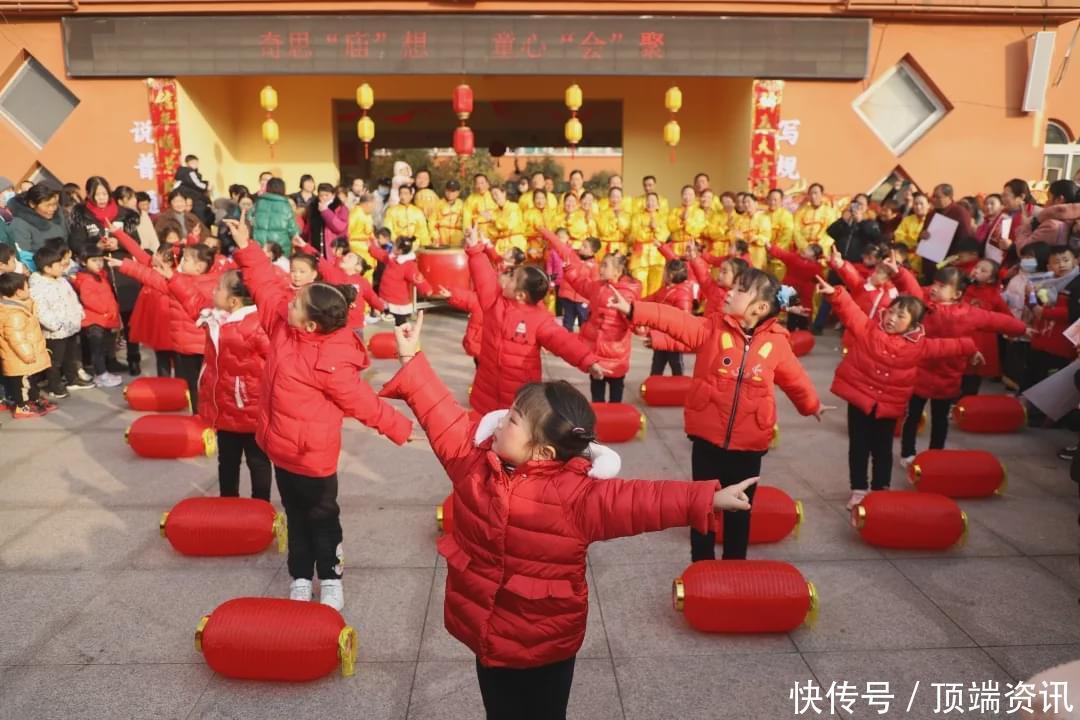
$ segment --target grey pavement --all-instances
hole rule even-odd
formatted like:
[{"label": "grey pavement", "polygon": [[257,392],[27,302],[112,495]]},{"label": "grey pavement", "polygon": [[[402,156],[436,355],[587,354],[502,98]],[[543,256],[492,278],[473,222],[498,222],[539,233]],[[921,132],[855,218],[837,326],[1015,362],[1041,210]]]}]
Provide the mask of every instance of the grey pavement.
[{"label": "grey pavement", "polygon": [[[346,618],[361,636],[356,676],[335,675],[303,685],[238,682],[214,676],[192,644],[193,629],[200,617],[228,598],[244,595],[287,596],[285,560],[273,550],[247,558],[195,559],[176,555],[158,533],[159,514],[184,497],[216,493],[216,463],[208,458],[168,461],[136,459],[123,442],[123,430],[134,418],[116,389],[76,393],[46,419],[3,423],[0,438],[0,720],[35,718],[284,718],[315,714],[367,719],[483,718],[471,654],[442,628],[444,567],[435,550],[434,508],[450,487],[427,445],[417,442],[399,450],[351,420],[345,425],[340,487],[346,563]],[[994,450],[1008,466],[1010,484],[1004,497],[960,502],[972,520],[966,545],[942,553],[881,551],[863,544],[846,521],[846,439],[844,410],[828,414],[821,424],[798,416],[786,399],[779,400],[782,441],[764,460],[763,482],[779,486],[805,504],[806,520],[798,535],[771,546],[751,546],[750,557],[791,561],[818,587],[822,605],[816,624],[786,634],[762,636],[705,635],[694,631],[670,605],[670,584],[689,562],[687,530],[675,530],[595,545],[590,551],[590,617],[569,706],[572,719],[634,719],[795,718],[794,684],[820,686],[822,717],[831,715],[826,691],[832,683],[888,682],[895,699],[886,717],[935,718],[935,683],[1012,683],[1080,655],[1080,566],[1077,559],[1077,490],[1055,450],[1076,440],[1069,432],[1028,430],[1011,436],[974,436],[952,430],[948,446]],[[623,475],[650,478],[689,478],[689,447],[679,410],[645,408],[649,426],[645,439],[616,447],[623,457]],[[463,318],[430,312],[423,345],[442,376],[463,402],[473,365],[460,349]],[[827,392],[838,357],[836,336],[826,336],[804,361],[823,399],[843,406]],[[637,404],[649,351],[636,347],[626,400]],[[547,377],[568,379],[587,392],[587,378],[545,355]],[[376,361],[366,376],[378,388],[396,369],[391,361]],[[878,715],[860,700],[853,717]],[[892,487],[906,490],[903,473],[896,467]],[[1080,706],[1080,688],[1070,688],[1070,698]],[[917,682],[919,687],[909,713],[905,707]]]}]

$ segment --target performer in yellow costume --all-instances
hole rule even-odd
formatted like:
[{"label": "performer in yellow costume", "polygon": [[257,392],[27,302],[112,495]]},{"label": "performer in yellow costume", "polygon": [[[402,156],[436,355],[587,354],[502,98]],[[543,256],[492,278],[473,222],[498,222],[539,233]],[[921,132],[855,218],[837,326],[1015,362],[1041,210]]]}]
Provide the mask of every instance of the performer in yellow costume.
[{"label": "performer in yellow costume", "polygon": [[645,211],[647,202],[647,198],[650,193],[656,193],[658,200],[658,210],[663,214],[665,218],[668,216],[670,209],[667,198],[660,195],[657,190],[657,182],[655,176],[647,175],[642,179],[642,185],[644,191],[642,195],[634,198],[630,209],[635,215]]},{"label": "performer in yellow costume", "polygon": [[928,197],[922,193],[915,193],[913,197],[911,214],[903,218],[894,233],[894,242],[902,243],[910,249],[908,261],[914,273],[919,276],[922,269],[922,258],[915,253],[925,227],[927,220],[930,215],[931,205]]},{"label": "performer in yellow costume", "polygon": [[645,208],[642,212],[634,214],[631,225],[631,236],[632,247],[629,265],[632,275],[642,283],[644,297],[656,292],[662,284],[665,261],[655,245],[667,242],[669,238],[667,218],[660,208],[660,197],[655,193],[650,193],[646,198]]},{"label": "performer in yellow costume", "polygon": [[518,201],[523,213],[535,207],[534,197],[537,191],[543,192],[546,198],[546,207],[550,213],[554,211],[558,208],[557,198],[554,193],[548,192],[545,188],[546,178],[542,172],[534,172],[531,179],[530,191],[522,195]]},{"label": "performer in yellow costume", "polygon": [[740,197],[742,204],[743,212],[736,217],[733,236],[736,241],[742,240],[747,243],[751,265],[758,269],[765,269],[768,259],[767,249],[771,240],[772,230],[768,214],[758,209],[756,198],[750,193],[742,193]]},{"label": "performer in yellow costume", "polygon": [[571,240],[571,246],[577,250],[583,240],[597,235],[597,228],[595,222],[590,225],[583,210],[578,206],[578,202],[572,194],[567,193],[563,198],[563,212],[558,216],[557,225],[567,230]]},{"label": "performer in yellow costume", "polygon": [[472,194],[465,200],[463,212],[463,225],[466,230],[475,226],[483,236],[490,236],[490,226],[493,221],[495,204],[490,191],[490,184],[486,175],[478,174],[474,178]]},{"label": "performer in yellow costume", "polygon": [[464,238],[463,231],[463,221],[464,203],[460,198],[460,184],[455,180],[451,179],[447,183],[444,190],[445,197],[439,200],[433,212],[429,218],[429,226],[433,247],[462,247]]},{"label": "performer in yellow costume", "polygon": [[384,216],[384,226],[390,230],[393,241],[400,237],[413,237],[416,241],[415,246],[419,248],[430,246],[430,237],[427,219],[421,210],[413,204],[413,186],[403,185],[399,189],[399,203],[388,208]]},{"label": "performer in yellow costume", "polygon": [[370,280],[376,263],[369,250],[369,240],[374,237],[374,222],[372,214],[374,207],[374,196],[363,192],[358,198],[356,204],[350,212],[348,222],[348,234],[351,251],[363,258],[369,267],[366,277]]},{"label": "performer in yellow costume", "polygon": [[575,169],[570,173],[569,180],[569,191],[563,195],[564,201],[567,195],[573,196],[576,201],[580,204],[581,199],[586,191],[584,184],[584,177],[582,171]]},{"label": "performer in yellow costume", "polygon": [[601,211],[599,222],[599,237],[603,244],[603,254],[607,254],[617,252],[624,255],[628,254],[632,220],[632,214],[624,208],[623,193],[620,187],[609,188],[607,208]]},{"label": "performer in yellow costume", "polygon": [[801,250],[811,243],[817,243],[822,249],[824,257],[830,257],[833,240],[825,231],[839,216],[832,206],[825,204],[823,186],[817,182],[808,187],[807,202],[795,212],[793,220],[794,224],[793,238],[796,248]]},{"label": "performer in yellow costume", "polygon": [[522,252],[526,252],[527,247],[521,210],[518,204],[508,200],[505,188],[496,185],[491,191],[495,206],[489,239],[493,242],[496,250],[500,256],[512,247],[519,248]]},{"label": "performer in yellow costume", "polygon": [[431,176],[429,171],[425,169],[420,169],[416,174],[414,178],[414,185],[415,191],[413,203],[417,207],[424,213],[425,217],[429,219],[434,212],[440,199],[435,191],[431,188]]},{"label": "performer in yellow costume", "polygon": [[703,203],[701,204],[707,215],[710,211],[717,211],[721,209],[720,200],[711,190],[709,174],[700,171],[694,178],[693,185],[695,192],[700,200],[706,192],[710,192],[710,198],[707,205]]},{"label": "performer in yellow costume", "polygon": [[[610,206],[610,194],[611,190],[616,189],[622,190],[622,179],[620,175],[613,175],[609,177],[607,189],[603,197],[598,199],[597,206],[601,213],[605,212]],[[629,206],[626,210],[629,211]]]},{"label": "performer in yellow costume", "polygon": [[540,230],[546,229],[553,232],[558,228],[557,207],[548,204],[549,197],[553,199],[555,195],[549,195],[542,187],[529,193],[532,197],[531,206],[523,212],[524,233],[526,238],[527,246],[526,254],[530,261],[538,262],[543,260],[546,249],[546,243]]},{"label": "performer in yellow costume", "polygon": [[[784,195],[782,190],[773,188],[767,196],[767,205],[772,231],[771,243],[789,252],[792,248],[794,229],[794,218],[791,212],[783,206]],[[769,266],[769,271],[779,279],[783,279],[786,272],[786,267],[783,262],[770,257]]]},{"label": "performer in yellow costume", "polygon": [[674,252],[678,255],[683,255],[686,251],[687,244],[691,241],[698,241],[705,230],[706,224],[706,217],[704,212],[698,204],[693,186],[688,185],[683,187],[681,194],[682,205],[671,210],[668,216],[668,228],[670,232]]}]

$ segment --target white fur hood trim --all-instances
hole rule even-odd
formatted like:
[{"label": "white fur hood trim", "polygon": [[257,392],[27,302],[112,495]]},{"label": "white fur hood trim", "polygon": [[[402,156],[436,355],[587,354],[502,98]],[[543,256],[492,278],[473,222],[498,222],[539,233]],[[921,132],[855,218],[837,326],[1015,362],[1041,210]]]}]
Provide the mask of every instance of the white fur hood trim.
[{"label": "white fur hood trim", "polygon": [[[605,446],[595,443],[590,443],[588,450],[588,456],[592,464],[588,476],[598,479],[609,479],[617,476],[621,467],[621,458],[616,452]],[[478,424],[474,437],[474,445],[479,446],[491,437],[500,421],[510,412],[505,409],[491,412],[485,415]]]},{"label": "white fur hood trim", "polygon": [[403,264],[417,259],[415,252],[411,252],[406,255],[400,255],[395,257],[395,261],[400,264]]}]

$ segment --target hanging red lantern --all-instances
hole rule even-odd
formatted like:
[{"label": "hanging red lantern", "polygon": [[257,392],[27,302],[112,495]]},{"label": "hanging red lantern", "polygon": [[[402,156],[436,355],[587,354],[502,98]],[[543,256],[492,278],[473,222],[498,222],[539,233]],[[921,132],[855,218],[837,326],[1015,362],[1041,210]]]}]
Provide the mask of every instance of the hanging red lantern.
[{"label": "hanging red lantern", "polygon": [[908,470],[909,479],[918,491],[936,493],[954,498],[986,497],[1004,492],[1006,484],[1006,471],[1001,462],[991,453],[984,451],[950,450],[939,449],[925,451],[917,455]]},{"label": "hanging red lantern", "polygon": [[136,419],[125,432],[125,439],[137,455],[148,458],[171,459],[203,455],[210,456],[216,452],[216,436],[213,429],[197,416],[157,415],[146,415]]},{"label": "hanging red lantern", "polygon": [[466,84],[461,84],[455,87],[452,96],[452,105],[455,115],[463,122],[467,120],[473,111],[474,103],[474,98],[472,88]]},{"label": "hanging red lantern", "polygon": [[343,676],[348,677],[354,674],[358,645],[356,630],[346,624],[339,612],[324,604],[263,597],[242,597],[225,602],[200,621],[195,632],[195,646],[204,656],[208,665],[217,673],[227,678],[293,682],[311,681],[328,675],[340,665]]},{"label": "hanging red lantern", "polygon": [[870,492],[852,511],[852,522],[865,542],[875,546],[898,549],[915,549],[944,550],[959,542],[967,532],[967,516],[952,499],[935,493],[880,491]]},{"label": "hanging red lantern", "polygon": [[815,346],[816,342],[812,333],[805,330],[795,330],[790,335],[790,342],[794,353],[796,357],[801,357],[810,353]]},{"label": "hanging red lantern", "polygon": [[803,623],[811,624],[816,616],[818,601],[816,590],[795,567],[785,562],[759,560],[727,561],[705,560],[693,563],[673,583],[673,603],[675,610],[683,612],[690,625],[699,631],[714,633],[781,633],[793,630]]},{"label": "hanging red lantern", "polygon": [[162,516],[159,526],[161,535],[166,538],[177,552],[191,556],[222,556],[249,555],[262,552],[277,537],[279,553],[286,551],[287,533],[284,515],[276,512],[270,503],[262,499],[231,497],[196,497],[183,500]]},{"label": "hanging red lantern", "polygon": [[381,332],[373,335],[368,342],[368,348],[374,358],[379,359],[393,359],[397,357],[397,346],[395,336],[393,332]]},{"label": "hanging red lantern", "polygon": [[592,407],[596,415],[596,435],[599,442],[606,443],[618,443],[629,442],[639,435],[643,437],[646,429],[646,419],[634,406],[624,403],[592,403]]},{"label": "hanging red lantern", "polygon": [[131,410],[150,412],[166,412],[190,410],[190,395],[187,382],[181,378],[161,377],[140,377],[128,384],[122,392]]},{"label": "hanging red lantern", "polygon": [[455,129],[453,140],[453,148],[458,156],[464,157],[473,155],[475,148],[475,140],[473,132],[468,126],[460,126]]},{"label": "hanging red lantern", "polygon": [[[795,501],[784,491],[778,487],[759,485],[755,491],[752,505],[749,542],[753,544],[765,544],[778,542],[789,536],[801,526],[804,511],[801,501]],[[723,542],[723,513],[718,513],[714,515],[713,526],[718,544]]]},{"label": "hanging red lantern", "polygon": [[967,432],[976,433],[1013,433],[1027,425],[1027,413],[1021,401],[1015,397],[1003,395],[974,395],[961,398],[953,407],[952,416],[959,428]]},{"label": "hanging red lantern", "polygon": [[442,503],[436,506],[436,522],[438,530],[445,535],[451,535],[453,532],[453,517],[454,519],[453,505],[454,499],[452,493],[446,497]]},{"label": "hanging red lantern", "polygon": [[656,376],[648,376],[641,386],[640,391],[641,397],[647,405],[657,407],[681,407],[685,405],[686,398],[693,380],[691,376]]}]

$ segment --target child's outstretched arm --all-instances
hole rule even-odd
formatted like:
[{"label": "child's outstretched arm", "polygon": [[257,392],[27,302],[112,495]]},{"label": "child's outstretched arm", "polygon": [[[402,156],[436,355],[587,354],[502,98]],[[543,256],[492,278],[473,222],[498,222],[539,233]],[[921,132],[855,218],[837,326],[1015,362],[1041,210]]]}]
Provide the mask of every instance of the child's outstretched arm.
[{"label": "child's outstretched arm", "polygon": [[117,240],[120,246],[131,255],[134,260],[143,265],[150,265],[152,260],[151,255],[147,252],[132,238],[126,233],[121,230],[112,229],[111,233]]},{"label": "child's outstretched arm", "polygon": [[180,273],[173,272],[167,281],[168,292],[181,306],[187,315],[193,319],[198,319],[202,311],[213,306],[212,298],[208,299],[197,291],[190,278]]},{"label": "child's outstretched arm", "polygon": [[894,283],[899,293],[906,295],[911,295],[921,300],[925,300],[925,293],[922,287],[920,286],[915,277],[910,271],[903,267],[898,267],[897,273],[894,279]]},{"label": "child's outstretched arm", "polygon": [[389,253],[377,243],[374,237],[368,239],[369,254],[378,262],[386,264],[390,261]]},{"label": "child's outstretched arm", "polygon": [[160,273],[149,266],[140,264],[131,259],[119,260],[115,258],[109,258],[106,263],[111,267],[118,269],[121,273],[134,279],[142,284],[165,294],[169,293],[167,281]]},{"label": "child's outstretched arm", "polygon": [[500,295],[497,276],[491,263],[484,252],[475,228],[471,228],[465,232],[466,251],[471,278],[481,306],[485,308],[495,305]]},{"label": "child's outstretched arm", "polygon": [[[973,340],[967,336],[962,338],[941,338],[923,339],[922,344],[923,350],[922,359],[933,359],[957,357],[971,357],[974,364],[981,364],[982,358]],[[975,355],[979,355],[976,362]]]},{"label": "child's outstretched arm", "polygon": [[583,264],[581,259],[576,252],[560,239],[557,234],[545,228],[540,228],[541,235],[548,244],[549,248],[554,249],[561,259],[567,264],[574,266]]},{"label": "child's outstretched arm", "polygon": [[708,337],[707,320],[693,316],[672,306],[647,302],[636,302],[632,304],[619,293],[613,293],[608,305],[627,316],[632,326],[642,326],[661,331],[694,350],[702,346]]},{"label": "child's outstretched arm", "polygon": [[[344,366],[337,369],[329,367],[323,387],[330,399],[347,415],[354,418],[383,435],[396,444],[401,445],[408,441],[412,430],[412,422],[386,402],[378,397],[369,385],[360,378],[358,366]],[[322,369],[317,363],[316,370]]]},{"label": "child's outstretched arm", "polygon": [[269,334],[279,322],[285,321],[289,299],[289,291],[278,281],[273,264],[258,244],[251,242],[250,232],[243,214],[240,220],[224,220],[231,232],[238,249],[232,257],[242,272],[245,285],[249,288],[257,306],[262,325]]},{"label": "child's outstretched arm", "polygon": [[784,348],[785,357],[776,367],[774,373],[775,382],[788,397],[802,416],[814,416],[820,421],[825,411],[835,408],[823,405],[810,378],[793,352],[788,348]]},{"label": "child's outstretched arm", "polygon": [[395,331],[402,367],[383,387],[379,393],[380,397],[402,399],[408,404],[430,441],[433,450],[453,481],[456,477],[455,466],[475,451],[473,444],[474,428],[466,410],[457,403],[450,391],[431,367],[425,356],[418,349],[423,316],[421,311],[415,323],[396,327]]},{"label": "child's outstretched arm", "polygon": [[[978,330],[992,332],[1014,337],[1026,334],[1028,329],[1025,323],[1008,314],[986,310],[979,308],[973,308],[978,324]],[[1068,319],[1067,308],[1047,308],[1042,317],[1066,322]],[[1049,317],[1052,309],[1057,317]]]},{"label": "child's outstretched arm", "polygon": [[605,480],[588,479],[577,487],[577,495],[569,499],[575,521],[587,542],[606,540],[676,527],[690,526],[702,532],[709,532],[714,512],[725,510],[748,510],[750,506],[745,490],[759,479],[751,478],[720,490],[719,481],[709,482],[695,481]]},{"label": "child's outstretched arm", "polygon": [[360,294],[369,306],[380,312],[385,312],[387,307],[384,301],[379,297],[370,283],[365,278],[361,276],[358,283]]},{"label": "child's outstretched arm", "polygon": [[822,276],[817,276],[818,292],[822,295],[828,297],[833,308],[844,327],[856,337],[864,335],[869,319],[844,288],[831,286]]},{"label": "child's outstretched arm", "polygon": [[537,327],[537,340],[540,346],[561,358],[572,366],[598,379],[602,379],[604,374],[598,363],[599,359],[577,335],[568,331],[552,317]]}]

